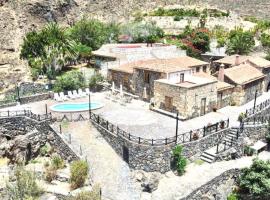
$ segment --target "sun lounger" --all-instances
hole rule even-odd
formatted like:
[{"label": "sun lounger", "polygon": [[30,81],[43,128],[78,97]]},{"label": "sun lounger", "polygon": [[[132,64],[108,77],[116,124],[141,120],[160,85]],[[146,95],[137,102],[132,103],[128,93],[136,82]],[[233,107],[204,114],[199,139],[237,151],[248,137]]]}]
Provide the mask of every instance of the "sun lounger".
[{"label": "sun lounger", "polygon": [[71,91],[68,91],[68,97],[72,99],[75,99],[76,98],[72,93]]},{"label": "sun lounger", "polygon": [[60,97],[58,93],[54,93],[54,100],[58,101],[59,102],[63,101]]},{"label": "sun lounger", "polygon": [[72,92],[74,97],[76,98],[80,98],[81,97],[77,92],[77,90],[73,90]]},{"label": "sun lounger", "polygon": [[60,94],[59,97],[64,101],[68,100],[68,97],[66,95],[65,96],[63,92],[58,93]]},{"label": "sun lounger", "polygon": [[79,89],[78,92],[79,96],[84,97],[86,96],[86,93],[81,90],[83,89]]}]

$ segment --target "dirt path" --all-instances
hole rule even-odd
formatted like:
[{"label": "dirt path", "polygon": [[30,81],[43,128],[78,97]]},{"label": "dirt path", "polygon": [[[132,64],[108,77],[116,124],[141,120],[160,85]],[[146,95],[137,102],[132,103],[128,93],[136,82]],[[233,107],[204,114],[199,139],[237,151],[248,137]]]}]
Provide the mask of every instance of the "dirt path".
[{"label": "dirt path", "polygon": [[137,188],[135,188],[135,184],[130,176],[130,170],[128,166],[115,152],[110,146],[102,137],[98,131],[88,122],[75,122],[77,123],[64,124],[63,131],[67,139],[70,132],[72,145],[77,152],[80,152],[80,144],[82,149],[84,159],[86,157],[89,163],[90,167],[90,171],[91,177],[94,183],[99,183],[102,188],[102,194],[104,199],[115,200],[140,200],[140,190]]},{"label": "dirt path", "polygon": [[[211,164],[206,163],[201,165],[197,165],[193,164],[188,165],[186,172],[183,176],[179,177],[170,172],[170,175],[166,177],[166,175],[160,182],[158,188],[152,195],[151,200],[177,200],[186,196],[199,187],[203,185],[224,172],[230,169],[237,168],[242,168],[249,167],[252,163],[252,159],[255,157],[245,157],[235,160],[218,162]],[[270,152],[262,152],[259,156],[260,159],[266,160],[270,159]]]}]

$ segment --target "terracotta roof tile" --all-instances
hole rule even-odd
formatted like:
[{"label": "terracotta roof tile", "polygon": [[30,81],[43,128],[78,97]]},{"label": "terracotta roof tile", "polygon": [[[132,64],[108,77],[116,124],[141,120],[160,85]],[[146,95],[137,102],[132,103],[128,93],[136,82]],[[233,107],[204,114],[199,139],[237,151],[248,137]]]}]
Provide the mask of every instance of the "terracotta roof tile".
[{"label": "terracotta roof tile", "polygon": [[244,85],[251,82],[265,77],[259,70],[249,64],[242,64],[231,68],[225,69],[224,72],[225,76],[229,78],[229,79],[237,84],[242,85]]},{"label": "terracotta roof tile", "polygon": [[265,68],[269,68],[270,66],[270,61],[267,60],[263,58],[259,57],[250,57],[248,60],[250,63],[256,65],[258,67]]},{"label": "terracotta roof tile", "polygon": [[129,63],[130,66],[133,66],[133,68],[149,70],[150,71],[162,72],[166,73],[180,71],[190,69],[190,68],[202,65],[207,65],[208,63],[197,59],[186,56],[182,56],[182,57],[167,59],[154,59],[141,61]]},{"label": "terracotta roof tile", "polygon": [[[237,55],[238,57],[237,53],[236,55],[227,56],[221,59],[214,61],[214,63],[220,63],[224,64],[235,65],[236,57]],[[246,61],[251,57],[249,56],[247,56],[239,55],[239,62],[242,63]]]}]

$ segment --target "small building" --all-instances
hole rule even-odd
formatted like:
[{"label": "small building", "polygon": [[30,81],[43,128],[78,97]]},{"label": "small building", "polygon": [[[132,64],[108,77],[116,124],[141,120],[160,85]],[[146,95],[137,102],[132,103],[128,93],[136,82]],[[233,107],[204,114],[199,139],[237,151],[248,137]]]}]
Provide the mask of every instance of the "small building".
[{"label": "small building", "polygon": [[[160,79],[166,79],[178,81],[182,79],[187,75],[191,75],[195,73],[202,72],[209,73],[209,64],[200,60],[186,56],[181,57],[168,59],[154,59],[134,62],[122,65],[119,67],[110,68],[109,73],[109,80],[115,82],[116,85],[122,84],[127,91],[135,94],[146,100],[150,100],[150,99],[154,94],[154,81]],[[132,84],[132,87],[129,85]],[[129,79],[129,81],[126,80]]]},{"label": "small building", "polygon": [[219,81],[224,81],[224,82],[234,86],[233,90],[232,99],[235,105],[241,105],[246,103],[254,99],[256,91],[257,91],[258,95],[262,94],[265,75],[262,73],[257,69],[248,64],[240,64],[240,65],[230,68],[224,69],[224,73],[222,69],[220,69],[218,76]]},{"label": "small building", "polygon": [[210,79],[205,78],[194,75],[185,75],[181,80],[173,79],[162,79],[154,81],[154,100],[155,108],[164,110],[170,112],[178,112],[182,119],[187,119],[203,115],[211,111],[215,108],[217,99],[217,80],[212,78]]},{"label": "small building", "polygon": [[118,43],[116,44],[104,44],[101,48],[97,50],[92,52],[93,57],[95,65],[101,69],[101,73],[105,76],[107,76],[108,69],[114,67],[118,67],[124,64],[142,60],[146,60],[160,58],[160,59],[169,58],[173,58],[186,55],[186,51],[178,48],[174,45],[168,45],[160,43],[155,43],[150,46],[145,43],[138,43],[134,44],[126,43]]},{"label": "small building", "polygon": [[253,67],[254,67],[260,71],[265,75],[264,85],[263,87],[263,91],[268,91],[270,88],[270,61],[260,57],[249,56],[241,55],[230,55],[232,56],[227,56],[221,59],[214,61],[212,67],[214,72],[219,70],[220,66],[223,65],[224,65],[225,69],[228,68],[240,65],[241,64],[245,64],[247,63]]},{"label": "small building", "polygon": [[254,67],[260,71],[265,75],[264,85],[263,90],[265,91],[269,91],[270,87],[270,61],[266,60],[266,59],[259,57],[250,57],[247,61],[247,63]]}]

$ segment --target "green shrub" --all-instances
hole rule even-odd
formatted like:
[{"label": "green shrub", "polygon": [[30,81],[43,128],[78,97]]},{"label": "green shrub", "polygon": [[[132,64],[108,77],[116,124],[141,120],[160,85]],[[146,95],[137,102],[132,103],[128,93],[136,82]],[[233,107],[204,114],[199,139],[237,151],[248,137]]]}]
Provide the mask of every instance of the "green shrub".
[{"label": "green shrub", "polygon": [[70,179],[71,183],[71,188],[75,189],[83,186],[85,182],[88,175],[89,167],[86,161],[80,160],[78,161],[74,161],[71,165],[71,175]]},{"label": "green shrub", "polygon": [[97,86],[98,83],[103,81],[104,79],[104,77],[99,73],[98,73],[94,75],[89,79],[89,87],[92,87],[90,88]]},{"label": "green shrub", "polygon": [[64,168],[65,164],[64,160],[58,155],[53,155],[52,157],[51,164],[53,168],[57,170],[57,169],[61,169]]},{"label": "green shrub", "polygon": [[85,86],[85,80],[83,75],[81,72],[74,70],[72,71],[66,72],[65,74],[57,78],[57,79],[54,86],[54,91],[57,92],[63,91],[66,90],[76,90]]},{"label": "green shrub", "polygon": [[15,200],[34,199],[38,199],[38,198],[43,192],[41,188],[37,185],[35,174],[33,172],[27,171],[22,167],[17,167],[15,170],[15,182],[13,183],[9,183],[6,188],[7,190],[7,195],[10,197],[7,199]]},{"label": "green shrub", "polygon": [[237,27],[229,33],[227,45],[227,52],[229,55],[236,54],[241,54],[239,55],[247,54],[250,52],[255,45],[255,42],[253,33],[249,31],[244,31],[243,28]]},{"label": "green shrub", "polygon": [[237,194],[233,193],[231,193],[227,198],[227,200],[238,200],[239,198]]},{"label": "green shrub", "polygon": [[57,171],[54,167],[50,166],[48,168],[47,166],[44,177],[46,181],[51,182],[55,179],[57,172]]},{"label": "green shrub", "polygon": [[100,191],[100,187],[98,185],[94,185],[92,189],[92,191],[83,191],[77,194],[77,195],[73,197],[69,197],[65,200],[101,200]]},{"label": "green shrub", "polygon": [[238,121],[241,122],[247,117],[246,114],[246,113],[241,112],[238,117]]},{"label": "green shrub", "polygon": [[262,46],[266,47],[270,47],[270,35],[268,34],[263,33],[261,36],[260,41],[261,39]]},{"label": "green shrub", "polygon": [[50,152],[51,154],[52,148],[49,144],[46,144],[40,148],[39,152],[41,156],[45,156],[49,154]]},{"label": "green shrub", "polygon": [[177,171],[179,175],[183,175],[184,174],[187,163],[187,159],[182,156],[182,146],[178,145],[173,149],[173,164]]},{"label": "green shrub", "polygon": [[247,168],[241,170],[241,174],[239,180],[239,185],[240,189],[239,193],[245,195],[252,197],[255,200],[270,199],[270,186],[269,182],[270,178],[270,161],[264,161],[256,159],[254,159],[252,164],[251,167]]},{"label": "green shrub", "polygon": [[174,21],[179,21],[183,19],[183,17],[177,16],[175,16],[174,19]]}]

